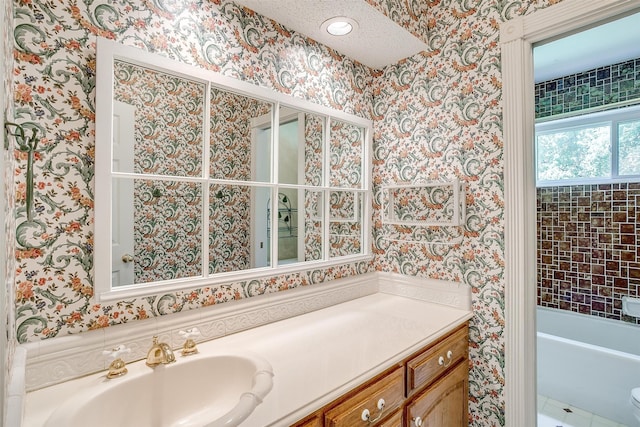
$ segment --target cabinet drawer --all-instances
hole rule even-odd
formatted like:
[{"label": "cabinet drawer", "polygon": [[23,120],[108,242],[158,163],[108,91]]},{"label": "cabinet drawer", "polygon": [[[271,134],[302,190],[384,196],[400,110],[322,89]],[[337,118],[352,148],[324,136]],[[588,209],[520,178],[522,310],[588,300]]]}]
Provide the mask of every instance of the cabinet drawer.
[{"label": "cabinet drawer", "polygon": [[426,427],[430,426],[445,427],[468,427],[468,363],[464,362],[451,369],[446,376],[440,378],[412,400],[406,407],[406,415],[407,425],[411,427]]},{"label": "cabinet drawer", "polygon": [[431,382],[442,374],[449,368],[455,366],[459,361],[467,358],[468,348],[468,327],[466,324],[464,327],[457,330],[420,354],[412,359],[407,364],[407,385],[406,392],[408,397],[425,385]]},{"label": "cabinet drawer", "polygon": [[398,368],[371,384],[358,391],[352,396],[335,406],[325,412],[325,427],[351,427],[375,425],[381,425],[377,423],[372,424],[368,421],[362,419],[362,415],[365,410],[368,410],[370,414],[370,420],[374,420],[379,417],[380,413],[378,406],[379,399],[384,399],[384,407],[381,418],[400,407],[404,398],[404,382],[403,367]]}]

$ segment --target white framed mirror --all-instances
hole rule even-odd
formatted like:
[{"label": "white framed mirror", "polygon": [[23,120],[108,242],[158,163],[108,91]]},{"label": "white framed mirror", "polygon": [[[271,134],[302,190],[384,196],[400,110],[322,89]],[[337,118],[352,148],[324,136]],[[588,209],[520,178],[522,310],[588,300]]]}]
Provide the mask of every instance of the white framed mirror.
[{"label": "white framed mirror", "polygon": [[97,299],[106,300],[257,278],[370,259],[370,155],[372,121],[291,97],[284,94],[107,40],[98,38],[96,100],[96,182],[95,285]]}]

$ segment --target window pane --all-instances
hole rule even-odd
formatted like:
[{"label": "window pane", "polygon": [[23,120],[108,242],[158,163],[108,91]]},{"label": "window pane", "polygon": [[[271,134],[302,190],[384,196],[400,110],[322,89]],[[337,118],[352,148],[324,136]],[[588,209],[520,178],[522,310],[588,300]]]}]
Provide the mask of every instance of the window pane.
[{"label": "window pane", "polygon": [[610,176],[611,160],[610,125],[593,125],[589,127],[566,129],[536,135],[537,151],[537,177],[539,181],[556,180],[580,178],[601,178]]},{"label": "window pane", "polygon": [[619,175],[640,175],[640,120],[623,123],[620,123],[618,128],[619,154]]}]

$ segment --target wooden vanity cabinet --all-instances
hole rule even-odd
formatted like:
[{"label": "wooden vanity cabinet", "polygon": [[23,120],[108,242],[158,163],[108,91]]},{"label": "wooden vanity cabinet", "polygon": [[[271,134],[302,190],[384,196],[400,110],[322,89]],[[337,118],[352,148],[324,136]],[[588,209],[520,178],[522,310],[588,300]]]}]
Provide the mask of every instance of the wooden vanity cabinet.
[{"label": "wooden vanity cabinet", "polygon": [[[403,361],[293,425],[291,427],[428,427],[462,427],[468,425],[468,325],[465,324],[437,341],[426,346]],[[370,422],[362,419],[364,409],[369,411]],[[385,404],[381,414],[378,408],[380,399],[384,399]]]}]

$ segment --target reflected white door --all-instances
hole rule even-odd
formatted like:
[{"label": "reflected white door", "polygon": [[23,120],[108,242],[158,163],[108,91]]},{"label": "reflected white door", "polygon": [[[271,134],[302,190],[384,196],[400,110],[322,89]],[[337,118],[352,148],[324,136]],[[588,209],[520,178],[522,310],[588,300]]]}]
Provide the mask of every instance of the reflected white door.
[{"label": "reflected white door", "polygon": [[[125,180],[117,179],[112,182],[112,287],[134,284],[134,214],[133,210],[134,202],[134,191],[133,180]],[[113,171],[133,172],[134,154],[134,130],[135,106],[120,102],[114,101],[113,126]]]}]

